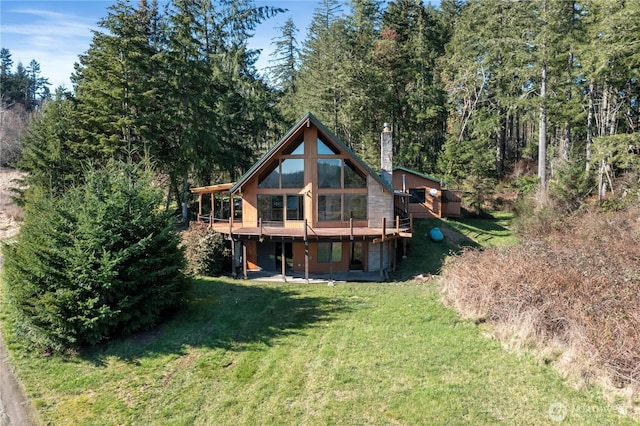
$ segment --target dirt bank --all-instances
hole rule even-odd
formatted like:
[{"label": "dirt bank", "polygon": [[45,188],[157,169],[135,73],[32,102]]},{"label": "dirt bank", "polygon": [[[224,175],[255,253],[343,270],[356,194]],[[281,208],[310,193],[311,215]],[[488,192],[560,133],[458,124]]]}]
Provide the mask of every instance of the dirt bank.
[{"label": "dirt bank", "polygon": [[[16,378],[9,363],[9,356],[0,333],[0,426],[26,426],[35,424],[32,419],[30,407],[20,384]],[[22,217],[21,210],[12,204],[10,188],[15,186],[14,179],[21,177],[20,173],[12,169],[0,168],[0,241],[11,238],[18,234],[19,226],[18,220]],[[0,253],[0,269],[2,266],[2,257]]]}]

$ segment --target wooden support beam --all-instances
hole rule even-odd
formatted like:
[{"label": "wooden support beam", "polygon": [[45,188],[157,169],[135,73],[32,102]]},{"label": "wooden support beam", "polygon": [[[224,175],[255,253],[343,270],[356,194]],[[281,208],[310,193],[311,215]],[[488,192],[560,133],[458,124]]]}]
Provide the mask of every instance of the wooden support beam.
[{"label": "wooden support beam", "polygon": [[202,214],[202,193],[199,193],[198,198],[198,216],[200,217]]},{"label": "wooden support beam", "polygon": [[330,282],[333,281],[333,246],[334,242],[330,242],[329,244],[330,244],[330,266],[330,274],[329,278]]},{"label": "wooden support beam", "polygon": [[247,256],[247,251],[246,242],[242,240],[242,260],[243,278],[247,280],[247,263],[248,265]]},{"label": "wooden support beam", "polygon": [[286,253],[285,249],[285,245],[284,238],[281,243],[281,271],[284,283],[285,281],[286,283],[286,260],[285,253]]},{"label": "wooden support beam", "polygon": [[380,280],[383,281],[384,279],[384,272],[383,268],[384,264],[384,244],[382,241],[379,246],[379,255],[380,259],[379,260],[379,264]]},{"label": "wooden support beam", "polygon": [[353,225],[353,218],[350,218],[350,240],[352,241],[354,240]]},{"label": "wooden support beam", "polygon": [[383,217],[382,220],[382,235],[381,237],[383,242],[385,240],[386,234],[386,217]]},{"label": "wooden support beam", "polygon": [[395,239],[393,249],[392,256],[391,261],[392,259],[392,270],[395,271],[397,266],[397,253],[398,243],[398,239]]},{"label": "wooden support beam", "polygon": [[229,195],[230,199],[230,213],[232,220],[234,219],[235,215],[235,209],[233,196],[231,194]]},{"label": "wooden support beam", "polygon": [[232,236],[233,235],[230,235],[231,243],[231,247],[232,267],[232,277],[235,278],[237,277],[237,265],[235,249],[235,242]]}]

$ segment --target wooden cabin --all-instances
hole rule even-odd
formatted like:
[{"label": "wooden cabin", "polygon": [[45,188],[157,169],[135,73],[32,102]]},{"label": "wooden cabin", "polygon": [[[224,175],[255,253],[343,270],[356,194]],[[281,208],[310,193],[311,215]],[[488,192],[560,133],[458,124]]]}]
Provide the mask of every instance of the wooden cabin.
[{"label": "wooden cabin", "polygon": [[442,190],[443,180],[403,167],[393,167],[393,188],[401,188],[401,192],[410,194],[407,200],[408,204],[404,209],[415,218],[429,218],[460,217],[461,207],[461,193],[456,191]]},{"label": "wooden cabin", "polygon": [[[199,197],[198,220],[206,223],[232,241],[234,269],[246,276],[247,270],[256,269],[279,272],[285,277],[289,272],[303,273],[308,280],[309,273],[347,272],[352,271],[378,272],[382,280],[395,265],[395,254],[401,240],[412,236],[412,218],[395,205],[394,200],[409,198],[407,194],[395,193],[390,181],[378,175],[309,112],[253,166],[236,182],[192,189]],[[380,138],[390,147],[391,132],[387,127]]]}]

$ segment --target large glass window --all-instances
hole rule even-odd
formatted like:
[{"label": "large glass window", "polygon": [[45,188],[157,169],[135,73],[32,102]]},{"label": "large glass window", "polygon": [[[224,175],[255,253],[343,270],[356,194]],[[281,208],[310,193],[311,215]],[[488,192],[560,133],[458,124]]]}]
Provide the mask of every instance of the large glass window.
[{"label": "large glass window", "polygon": [[281,163],[281,188],[302,188],[304,185],[304,159],[284,159]]},{"label": "large glass window", "polygon": [[340,159],[326,159],[320,158],[318,161],[318,188],[341,188],[342,186],[341,180],[342,180],[341,174],[342,160]]},{"label": "large glass window", "polygon": [[351,218],[355,220],[367,220],[367,194],[344,194],[344,213],[343,217],[345,221]]},{"label": "large glass window", "polygon": [[320,194],[318,197],[318,221],[341,221],[341,215],[342,211],[341,204],[341,194]]},{"label": "large glass window", "polygon": [[335,243],[318,243],[318,252],[317,259],[319,263],[329,263],[331,259],[334,262],[342,262],[342,243]]},{"label": "large glass window", "polygon": [[304,204],[304,195],[286,195],[286,203],[287,207],[286,212],[286,220],[304,220],[304,212],[303,208]]},{"label": "large glass window", "polygon": [[259,194],[257,195],[258,209],[258,214],[262,221],[283,221],[283,210],[284,204],[282,195]]}]

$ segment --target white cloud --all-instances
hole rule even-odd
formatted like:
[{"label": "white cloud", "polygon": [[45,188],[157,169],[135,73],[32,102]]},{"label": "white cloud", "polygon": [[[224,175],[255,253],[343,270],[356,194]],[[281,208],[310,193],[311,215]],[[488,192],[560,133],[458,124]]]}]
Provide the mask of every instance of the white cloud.
[{"label": "white cloud", "polygon": [[40,64],[41,76],[49,79],[51,91],[60,86],[71,89],[70,76],[74,70],[74,63],[78,61],[78,55],[83,53],[89,48],[92,38],[92,30],[98,30],[97,21],[99,17],[82,16],[77,13],[62,13],[54,11],[37,9],[32,8],[15,8],[2,10],[2,47],[8,48],[11,52],[15,67],[19,61],[26,67],[31,60],[35,60]]}]

